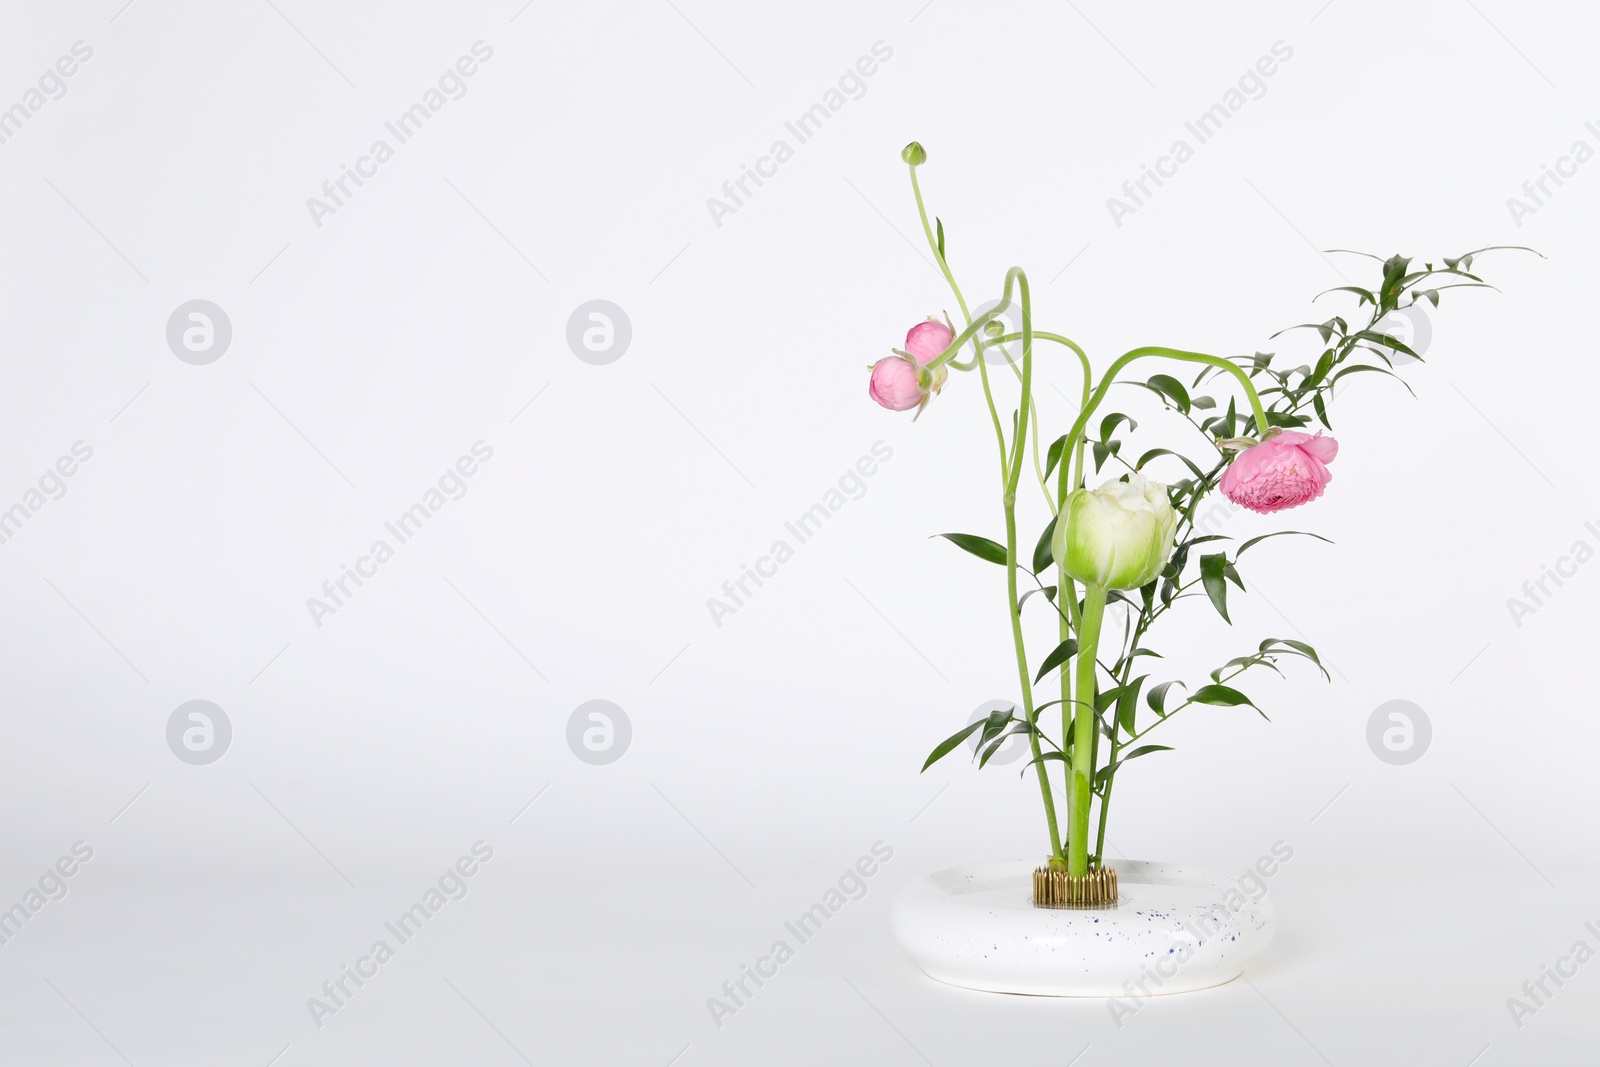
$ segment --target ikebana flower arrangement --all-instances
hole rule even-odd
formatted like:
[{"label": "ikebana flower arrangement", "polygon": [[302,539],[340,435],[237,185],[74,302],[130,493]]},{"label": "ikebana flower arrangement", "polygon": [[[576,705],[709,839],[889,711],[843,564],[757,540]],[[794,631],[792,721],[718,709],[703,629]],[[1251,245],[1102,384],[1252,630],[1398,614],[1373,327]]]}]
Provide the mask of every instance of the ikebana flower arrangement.
[{"label": "ikebana flower arrangement", "polygon": [[[930,222],[917,176],[927,152],[915,142],[903,150],[923,232],[960,311],[962,326],[934,317],[910,327],[903,345],[871,366],[869,396],[890,411],[928,414],[942,391],[975,385],[982,391],[999,452],[1004,541],[963,533],[942,534],[962,550],[1004,569],[1007,623],[1013,640],[1020,704],[959,730],[932,749],[923,770],[975,738],[980,768],[1014,735],[1027,738],[1048,836],[1047,859],[1031,872],[1033,908],[1112,908],[1157,886],[1167,887],[1156,902],[1180,915],[1187,899],[1197,922],[1221,922],[1207,876],[1173,869],[1139,872],[1137,892],[1103,854],[1113,788],[1129,763],[1170,748],[1145,740],[1183,710],[1198,705],[1258,707],[1240,686],[1241,676],[1293,656],[1322,671],[1318,651],[1302,640],[1269,636],[1214,670],[1202,685],[1179,679],[1150,681],[1161,658],[1154,645],[1178,608],[1201,601],[1228,621],[1230,589],[1243,593],[1242,560],[1269,533],[1228,548],[1224,535],[1196,531],[1198,508],[1216,492],[1251,512],[1270,514],[1316,502],[1329,486],[1338,452],[1329,411],[1342,383],[1355,374],[1394,375],[1395,358],[1421,356],[1383,327],[1384,318],[1457,287],[1488,287],[1471,269],[1482,249],[1434,263],[1373,256],[1382,273],[1371,288],[1348,284],[1330,292],[1355,301],[1357,312],[1291,328],[1316,331],[1321,354],[1307,366],[1279,367],[1270,353],[1231,358],[1163,346],[1134,346],[1101,370],[1070,337],[1036,328],[1027,275],[1018,267],[1007,272],[998,304],[974,317],[946,257],[943,221]],[[1000,917],[1029,879],[1011,864],[1004,871],[958,868],[913,884],[896,907],[897,934],[929,974],[959,984],[1018,992],[1083,993],[1122,981],[1118,969],[1164,947],[1129,926],[1134,948],[1121,959],[1099,961],[1114,916],[1100,911],[1089,924],[1058,909],[1047,932],[1038,915]],[[1191,454],[1156,446],[1137,454],[1125,445],[1138,428],[1134,418],[1105,408],[1117,385],[1141,385],[1190,424],[1197,443]],[[1173,943],[1199,956],[1215,951],[1176,988],[1198,988],[1234,977],[1249,953],[1235,946],[1232,958],[1216,946],[1271,927],[1263,900],[1204,937],[1178,936]],[[1040,427],[1035,399],[1035,352],[1044,345],[1082,375],[1078,413],[1065,433],[1053,437]],[[1024,537],[1017,525],[1024,473],[1037,482],[1049,514],[1042,530]],[[1052,640],[1031,650],[1025,639],[1024,610],[1043,615]],[[1107,633],[1108,605],[1120,605],[1120,633]],[[981,889],[982,908],[962,913],[960,899]],[[1008,332],[1000,316],[1015,305],[1021,329]],[[1058,811],[1052,778],[1065,785],[1065,820]],[[1084,966],[1064,978],[1059,969],[1081,952]],[[1013,380],[1021,392],[1014,406],[1000,396]]]}]

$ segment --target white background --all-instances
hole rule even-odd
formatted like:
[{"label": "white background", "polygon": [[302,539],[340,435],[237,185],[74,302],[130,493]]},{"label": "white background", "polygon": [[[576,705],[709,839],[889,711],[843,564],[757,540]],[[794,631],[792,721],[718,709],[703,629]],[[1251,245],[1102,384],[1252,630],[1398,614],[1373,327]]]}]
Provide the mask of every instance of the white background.
[{"label": "white background", "polygon": [[[0,17],[0,108],[16,103],[77,40],[94,54],[0,151],[4,389],[0,391],[0,508],[14,504],[80,439],[94,455],[0,550],[5,715],[2,908],[81,839],[95,854],[0,952],[0,1060],[22,1064],[337,1064],[1132,1063],[1179,1055],[1210,1063],[1586,1063],[1600,964],[1588,964],[1518,1029],[1505,1003],[1600,920],[1593,820],[1593,616],[1600,565],[1586,566],[1518,626],[1506,603],[1600,521],[1592,472],[1593,266],[1600,164],[1590,163],[1517,227],[1505,203],[1599,121],[1591,16],[1576,5],[1474,2],[1196,5],[672,2],[395,4],[109,2],[7,6]],[[1283,931],[1241,983],[1146,1005],[1119,1029],[1103,1003],[993,997],[922,978],[888,937],[886,907],[908,879],[955,863],[1043,854],[1037,796],[1012,767],[918,766],[982,702],[1017,695],[998,570],[926,536],[951,529],[1001,537],[992,440],[975,379],[960,374],[916,425],[867,401],[865,369],[923,316],[955,309],[922,244],[899,149],[913,137],[928,146],[923,184],[969,296],[988,300],[1011,264],[1031,273],[1039,325],[1075,336],[1101,364],[1137,344],[1301,354],[1277,329],[1351,308],[1318,290],[1375,276],[1335,246],[1433,259],[1496,242],[1538,246],[1478,263],[1500,289],[1446,293],[1425,362],[1395,381],[1359,376],[1331,412],[1342,447],[1326,497],[1291,516],[1227,518],[1223,533],[1311,527],[1337,543],[1284,538],[1253,549],[1230,629],[1200,601],[1158,639],[1160,677],[1194,678],[1267,636],[1304,636],[1335,668],[1331,685],[1302,664],[1249,690],[1267,710],[1191,708],[1120,781],[1110,835],[1115,854],[1241,871],[1281,839],[1295,854],[1271,883]],[[335,1015],[315,1026],[306,1002],[479,839],[495,858]],[[735,1016],[715,1026],[705,1005],[879,839],[894,859]],[[306,604],[480,439],[494,458],[334,615],[316,625]],[[1105,206],[1279,40],[1294,53],[1195,158],[1119,228]],[[894,457],[736,613],[715,624],[706,605],[881,439]],[[494,56],[320,228],[306,205],[480,39]],[[1391,698],[1425,708],[1434,740],[1418,763],[1390,767],[1367,748],[1367,717]],[[167,718],[192,698],[225,708],[234,736],[222,760],[192,767],[167,748]],[[194,367],[167,348],[167,317],[192,298],[222,306],[234,336],[220,360]],[[567,348],[567,317],[592,298],[625,308],[633,341],[616,363],[592,366]],[[625,709],[633,739],[620,761],[592,767],[567,747],[568,716],[594,698]],[[893,54],[807,144],[784,130],[880,40]],[[782,137],[795,156],[718,226],[706,202]],[[1040,409],[1053,437],[1072,416],[1073,369],[1042,355]],[[1140,390],[1113,397],[1142,421],[1140,443],[1198,443]],[[1037,493],[1023,498],[1028,545],[1045,515]]]}]

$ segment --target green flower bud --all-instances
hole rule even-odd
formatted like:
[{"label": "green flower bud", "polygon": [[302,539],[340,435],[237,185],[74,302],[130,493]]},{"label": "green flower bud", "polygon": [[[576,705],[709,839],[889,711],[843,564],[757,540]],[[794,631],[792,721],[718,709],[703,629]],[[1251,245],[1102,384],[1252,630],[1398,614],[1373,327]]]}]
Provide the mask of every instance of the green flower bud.
[{"label": "green flower bud", "polygon": [[1109,480],[1096,490],[1080,489],[1069,494],[1058,521],[1052,543],[1054,558],[1076,580],[1108,590],[1137,589],[1154,579],[1165,566],[1174,544],[1176,517],[1167,498],[1167,487],[1130,472],[1127,481]]},{"label": "green flower bud", "polygon": [[904,162],[913,167],[920,165],[926,161],[927,155],[925,150],[918,142],[914,141],[905,146],[902,152],[902,158]]}]

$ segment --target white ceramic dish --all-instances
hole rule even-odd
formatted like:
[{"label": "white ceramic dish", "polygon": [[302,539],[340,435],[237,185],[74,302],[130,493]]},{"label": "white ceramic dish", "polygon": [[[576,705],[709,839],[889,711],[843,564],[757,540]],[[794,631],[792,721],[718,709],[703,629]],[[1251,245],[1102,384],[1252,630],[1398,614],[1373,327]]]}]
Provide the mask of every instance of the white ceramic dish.
[{"label": "white ceramic dish", "polygon": [[985,991],[1058,996],[1141,997],[1203,989],[1231,981],[1271,942],[1277,921],[1263,882],[1238,880],[1199,869],[1133,861],[1115,862],[1120,894],[1118,905],[1099,909],[1034,908],[1031,901],[1031,877],[1035,862],[1003,861],[952,868],[919,878],[903,888],[891,908],[891,923],[896,939],[923,971],[940,982]]}]

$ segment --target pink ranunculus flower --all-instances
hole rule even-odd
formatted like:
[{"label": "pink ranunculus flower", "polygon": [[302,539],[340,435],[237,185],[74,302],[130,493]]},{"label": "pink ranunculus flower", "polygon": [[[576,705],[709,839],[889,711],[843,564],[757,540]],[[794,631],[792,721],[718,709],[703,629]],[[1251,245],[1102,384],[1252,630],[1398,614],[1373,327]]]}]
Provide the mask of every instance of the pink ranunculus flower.
[{"label": "pink ranunculus flower", "polygon": [[874,401],[891,411],[904,411],[918,406],[924,402],[924,395],[918,380],[919,372],[909,359],[895,355],[882,358],[872,367],[869,385],[869,394]]},{"label": "pink ranunculus flower", "polygon": [[1283,430],[1240,453],[1222,475],[1219,487],[1230,500],[1257,513],[1271,513],[1304,504],[1321,496],[1332,476],[1326,465],[1334,460],[1339,449],[1334,438]]},{"label": "pink ranunculus flower", "polygon": [[912,327],[907,333],[904,350],[897,350],[895,355],[883,358],[873,365],[869,385],[869,394],[873,400],[889,410],[902,411],[916,408],[919,415],[931,396],[938,393],[947,378],[948,370],[942,366],[930,373],[920,370],[920,366],[928,363],[943,353],[954,339],[954,330],[948,325],[931,318]]},{"label": "pink ranunculus flower", "polygon": [[941,354],[948,348],[954,337],[952,329],[947,325],[930,318],[913,326],[906,335],[905,350],[911,353],[921,363],[927,363]]}]

